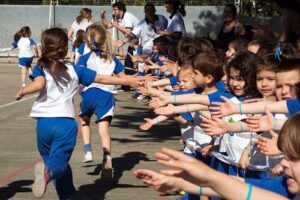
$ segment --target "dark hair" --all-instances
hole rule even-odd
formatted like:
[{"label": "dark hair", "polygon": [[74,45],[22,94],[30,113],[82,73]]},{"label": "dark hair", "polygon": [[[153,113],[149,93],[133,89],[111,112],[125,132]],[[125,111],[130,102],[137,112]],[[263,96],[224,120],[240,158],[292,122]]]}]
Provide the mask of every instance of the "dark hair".
[{"label": "dark hair", "polygon": [[[256,64],[259,60],[259,57],[253,53],[245,50],[243,50],[235,53],[233,57],[230,60],[226,67],[227,81],[229,84],[230,80],[230,69],[233,68],[240,71],[240,75],[243,80],[245,81],[244,92],[246,97],[252,97],[257,95],[258,91],[256,85]],[[229,89],[231,90],[230,86]]]},{"label": "dark hair", "polygon": [[14,41],[19,41],[21,37],[30,37],[31,35],[31,30],[29,26],[25,26],[21,28],[18,32],[14,34]]},{"label": "dark hair", "polygon": [[150,7],[153,9],[154,9],[155,13],[156,12],[155,5],[152,3],[147,3],[143,6],[145,7],[143,8]]},{"label": "dark hair", "polygon": [[86,32],[83,30],[78,30],[76,34],[76,38],[73,44],[74,47],[77,48],[87,39],[85,39],[86,35],[85,37]]},{"label": "dark hair", "polygon": [[222,63],[220,62],[218,57],[213,53],[200,53],[194,57],[193,58],[191,64],[194,70],[198,70],[200,72],[205,76],[211,75],[214,79],[214,84],[220,80],[223,76]]},{"label": "dark hair", "polygon": [[237,14],[237,7],[233,4],[226,4],[224,8],[224,9],[229,8],[231,9],[231,13],[232,13],[234,18],[236,18]]},{"label": "dark hair", "polygon": [[68,52],[68,40],[67,33],[63,30],[59,28],[52,28],[45,30],[42,34],[41,42],[42,48],[42,54],[37,63],[41,68],[45,69],[52,75],[55,82],[59,90],[62,91],[62,87],[59,85],[67,85],[70,79],[70,77],[68,73],[67,72],[67,68],[62,59],[64,59]]},{"label": "dark hair", "polygon": [[298,112],[286,121],[281,130],[279,134],[277,143],[278,149],[282,151],[285,156],[289,159],[293,161],[295,161],[300,160],[300,136],[299,138],[300,130],[300,113]]},{"label": "dark hair", "polygon": [[280,63],[278,59],[277,60],[272,52],[271,54],[267,54],[261,58],[259,63],[257,64],[256,69],[256,74],[258,74],[260,72],[265,70],[266,71],[273,71],[275,72],[278,67],[278,66]]},{"label": "dark hair", "polygon": [[213,47],[211,43],[207,40],[203,38],[196,39],[189,37],[187,37],[180,40],[177,47],[178,57],[178,65],[181,66],[181,65],[186,63],[189,60],[191,60],[191,58],[200,53],[207,52],[213,52]]},{"label": "dark hair", "polygon": [[162,43],[166,45],[169,43],[169,39],[165,36],[160,36],[158,37],[153,40],[153,44]]},{"label": "dark hair", "polygon": [[173,10],[175,11],[179,11],[184,18],[186,15],[185,5],[183,3],[182,4],[180,0],[165,0],[165,4],[169,4],[173,6]]},{"label": "dark hair", "polygon": [[230,41],[229,45],[233,45],[232,46],[235,51],[238,51],[246,49],[249,42],[245,37],[240,37],[236,38],[231,41]]},{"label": "dark hair", "polygon": [[296,95],[298,100],[300,100],[300,83],[299,81],[296,85]]},{"label": "dark hair", "polygon": [[297,13],[299,13],[300,11],[300,2],[297,0],[274,0],[274,1],[279,7],[295,11]]},{"label": "dark hair", "polygon": [[300,58],[287,58],[283,57],[282,56],[281,61],[277,68],[276,67],[276,72],[285,72],[289,71],[298,70],[298,73],[300,73]]},{"label": "dark hair", "polygon": [[80,11],[79,15],[77,16],[76,21],[79,25],[84,18],[88,19],[88,21],[90,21],[92,17],[92,10],[88,8],[82,8]]},{"label": "dark hair", "polygon": [[124,3],[122,2],[115,2],[112,6],[113,8],[116,7],[120,10],[123,10],[121,11],[126,12],[126,7]]},{"label": "dark hair", "polygon": [[178,56],[177,47],[178,45],[177,41],[176,41],[173,40],[169,42],[167,46],[168,50],[167,49],[169,59],[173,61],[177,61],[178,60]]}]

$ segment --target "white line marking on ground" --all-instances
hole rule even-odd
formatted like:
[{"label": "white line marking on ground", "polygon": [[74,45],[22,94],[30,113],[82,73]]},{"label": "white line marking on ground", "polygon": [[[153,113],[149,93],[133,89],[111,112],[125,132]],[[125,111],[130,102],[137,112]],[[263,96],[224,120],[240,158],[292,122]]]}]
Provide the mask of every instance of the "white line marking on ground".
[{"label": "white line marking on ground", "polygon": [[34,96],[30,96],[26,98],[24,98],[18,101],[14,101],[3,105],[0,105],[0,109],[3,108],[16,104],[30,99],[37,97],[39,95],[32,95]]}]

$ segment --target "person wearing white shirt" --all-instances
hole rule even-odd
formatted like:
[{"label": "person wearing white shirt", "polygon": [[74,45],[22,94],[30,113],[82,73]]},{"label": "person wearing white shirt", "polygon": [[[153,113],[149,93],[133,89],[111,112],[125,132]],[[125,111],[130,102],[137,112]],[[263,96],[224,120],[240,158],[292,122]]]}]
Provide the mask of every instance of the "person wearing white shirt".
[{"label": "person wearing white shirt", "polygon": [[122,46],[128,42],[133,38],[139,38],[140,40],[140,45],[142,46],[144,55],[148,55],[152,52],[153,40],[160,35],[156,33],[156,29],[166,29],[168,24],[167,20],[164,16],[160,15],[156,15],[155,12],[156,12],[154,4],[148,3],[144,6],[145,18],[145,19],[140,22],[131,32],[127,37],[122,40],[118,40],[118,46]]},{"label": "person wearing white shirt", "polygon": [[178,40],[186,36],[186,31],[184,22],[183,18],[186,14],[184,3],[183,5],[180,1],[181,0],[165,0],[165,7],[167,12],[171,14],[171,16],[169,18],[167,29],[157,29],[156,31],[158,34],[166,36],[174,40]]},{"label": "person wearing white shirt", "polygon": [[82,30],[86,31],[87,27],[92,24],[93,24],[92,17],[92,10],[88,8],[83,8],[80,10],[80,14],[77,17],[75,21],[72,23],[71,27],[68,31],[68,39],[73,42],[75,41],[77,32],[78,30]]}]

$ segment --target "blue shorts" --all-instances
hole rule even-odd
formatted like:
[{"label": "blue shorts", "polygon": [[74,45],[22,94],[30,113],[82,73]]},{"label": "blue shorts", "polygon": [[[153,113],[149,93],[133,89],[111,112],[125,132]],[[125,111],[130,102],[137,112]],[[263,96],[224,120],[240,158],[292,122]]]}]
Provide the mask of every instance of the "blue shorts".
[{"label": "blue shorts", "polygon": [[110,117],[110,121],[111,121],[115,104],[115,100],[112,93],[103,90],[98,88],[91,88],[81,93],[82,97],[82,101],[80,105],[80,111],[79,116],[81,117],[85,116],[90,118],[95,113],[97,117],[95,122],[97,123],[106,117]]},{"label": "blue shorts", "polygon": [[33,58],[33,57],[28,58],[26,57],[22,57],[24,58],[19,58],[19,66],[22,67],[28,67],[32,64]]}]

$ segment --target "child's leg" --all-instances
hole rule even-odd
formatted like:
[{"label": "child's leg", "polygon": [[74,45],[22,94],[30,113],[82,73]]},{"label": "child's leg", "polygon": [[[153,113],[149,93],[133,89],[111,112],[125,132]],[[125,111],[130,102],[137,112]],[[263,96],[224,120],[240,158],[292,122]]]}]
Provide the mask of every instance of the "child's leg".
[{"label": "child's leg", "polygon": [[111,147],[111,140],[108,128],[109,128],[109,124],[111,116],[107,117],[106,117],[99,122],[98,125],[98,129],[102,144],[103,152],[103,159],[102,166],[101,179],[104,181],[110,181],[112,178],[112,166]]},{"label": "child's leg", "polygon": [[75,146],[77,133],[78,130],[76,120],[69,118],[40,118],[37,122],[37,137],[38,149],[43,159],[46,166],[50,171],[51,176],[51,180],[53,180],[58,194],[60,199],[65,199],[71,195],[75,192],[75,188],[74,188],[71,169],[68,163],[71,157],[73,150]]},{"label": "child's leg", "polygon": [[26,77],[28,69],[27,67],[23,66],[21,68],[21,75],[22,87],[25,87],[26,85]]},{"label": "child's leg", "polygon": [[83,145],[84,151],[84,158],[83,162],[89,162],[93,161],[92,155],[91,140],[90,122],[90,118],[89,117],[81,116],[83,117],[79,117],[80,121],[80,125],[82,134],[83,141],[84,147]]}]

